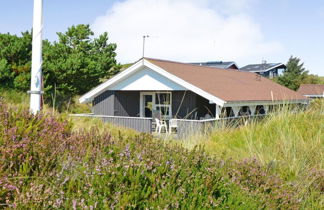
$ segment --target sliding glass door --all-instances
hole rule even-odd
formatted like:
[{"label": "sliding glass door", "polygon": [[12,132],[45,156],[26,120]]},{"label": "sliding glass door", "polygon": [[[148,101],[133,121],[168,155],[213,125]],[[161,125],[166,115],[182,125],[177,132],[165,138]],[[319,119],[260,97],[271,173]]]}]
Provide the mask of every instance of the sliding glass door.
[{"label": "sliding glass door", "polygon": [[155,96],[155,109],[157,112],[161,117],[162,118],[171,118],[171,93],[156,93]]},{"label": "sliding glass door", "polygon": [[143,105],[142,110],[143,108],[143,117],[147,117],[151,118],[153,114],[153,100],[154,94],[147,93],[142,95]]},{"label": "sliding glass door", "polygon": [[172,112],[171,107],[172,109],[171,102],[171,92],[142,92],[141,95],[141,106],[140,104],[141,110],[141,116],[144,117],[150,117],[164,119],[170,119],[172,116]]}]

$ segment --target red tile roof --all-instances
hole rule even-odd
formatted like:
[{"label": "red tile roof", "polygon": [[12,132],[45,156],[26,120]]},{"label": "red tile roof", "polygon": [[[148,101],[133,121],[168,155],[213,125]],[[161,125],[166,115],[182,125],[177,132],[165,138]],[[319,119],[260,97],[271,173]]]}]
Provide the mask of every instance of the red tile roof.
[{"label": "red tile roof", "polygon": [[303,95],[324,95],[324,84],[302,84],[299,88],[297,92]]},{"label": "red tile roof", "polygon": [[260,76],[254,73],[234,71],[219,69],[213,67],[199,66],[177,62],[149,58],[145,58],[146,60],[185,81],[227,102],[240,101],[271,101],[294,100],[306,100],[307,98],[296,92],[278,84],[266,78]]}]

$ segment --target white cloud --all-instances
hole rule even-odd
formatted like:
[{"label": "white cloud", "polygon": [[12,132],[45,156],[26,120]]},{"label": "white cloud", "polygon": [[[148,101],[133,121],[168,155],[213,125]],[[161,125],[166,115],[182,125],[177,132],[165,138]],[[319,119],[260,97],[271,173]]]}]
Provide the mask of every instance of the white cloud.
[{"label": "white cloud", "polygon": [[[128,0],[115,3],[113,7],[108,10],[106,15],[98,17],[92,25],[96,35],[107,31],[110,37],[110,41],[117,43],[117,58],[121,63],[134,61],[140,58],[142,54],[142,36],[147,34],[151,36],[146,40],[145,56],[180,61],[234,60],[238,61],[251,58],[255,56],[259,59],[260,57],[272,54],[280,51],[282,47],[280,43],[265,40],[260,28],[249,16],[243,14],[247,8],[246,4],[255,0],[217,0],[213,1],[209,0],[203,0],[199,1],[191,0]],[[230,13],[231,9],[233,14]]]}]

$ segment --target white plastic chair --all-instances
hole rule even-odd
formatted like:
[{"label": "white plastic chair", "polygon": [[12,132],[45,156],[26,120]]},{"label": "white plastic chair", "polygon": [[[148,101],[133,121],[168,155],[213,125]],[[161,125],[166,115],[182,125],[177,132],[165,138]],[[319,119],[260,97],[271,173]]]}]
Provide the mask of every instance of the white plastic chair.
[{"label": "white plastic chair", "polygon": [[161,121],[157,118],[155,118],[156,125],[155,132],[161,133],[162,129],[163,127],[167,133],[167,126],[165,121]]},{"label": "white plastic chair", "polygon": [[169,122],[169,131],[170,135],[172,132],[172,128],[176,128],[177,130],[177,120],[175,119],[170,119]]}]

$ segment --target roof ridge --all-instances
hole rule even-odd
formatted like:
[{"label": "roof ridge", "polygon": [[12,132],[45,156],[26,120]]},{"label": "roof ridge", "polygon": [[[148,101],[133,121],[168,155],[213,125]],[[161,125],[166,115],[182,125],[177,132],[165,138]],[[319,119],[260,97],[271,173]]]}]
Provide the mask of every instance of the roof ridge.
[{"label": "roof ridge", "polygon": [[216,61],[210,61],[196,62],[189,62],[192,63],[236,63],[233,61],[218,61],[214,60]]},{"label": "roof ridge", "polygon": [[274,64],[283,64],[285,63],[277,62],[275,63],[255,63],[246,65],[246,66],[253,65],[261,65]]},{"label": "roof ridge", "polygon": [[173,61],[165,59],[154,58],[148,57],[142,57],[145,59],[153,60],[165,62],[176,63],[185,64],[187,63],[177,61]]},{"label": "roof ridge", "polygon": [[177,61],[174,61],[162,59],[158,59],[154,58],[144,57],[144,59],[153,60],[163,62],[167,62],[172,63],[185,65],[192,66],[200,68],[206,68],[215,70],[216,68],[216,70],[227,71],[236,71],[236,69],[225,69],[219,68],[208,66],[198,65],[190,63],[186,63]]}]

